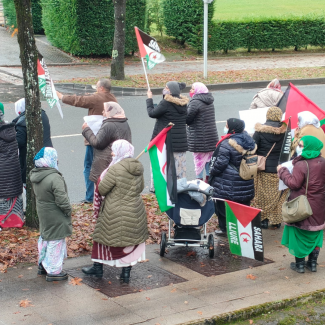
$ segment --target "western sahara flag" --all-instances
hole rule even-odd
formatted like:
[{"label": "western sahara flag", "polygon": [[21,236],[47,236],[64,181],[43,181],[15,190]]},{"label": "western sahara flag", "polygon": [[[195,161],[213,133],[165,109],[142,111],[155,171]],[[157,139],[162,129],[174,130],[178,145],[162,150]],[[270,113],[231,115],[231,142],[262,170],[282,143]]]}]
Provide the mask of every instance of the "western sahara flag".
[{"label": "western sahara flag", "polygon": [[135,26],[135,31],[139,48],[140,52],[141,58],[146,58],[147,64],[147,66],[149,70],[153,68],[156,64],[161,63],[165,61],[165,57],[161,53],[160,49],[156,40],[142,31],[136,27]]},{"label": "western sahara flag", "polygon": [[177,199],[177,184],[175,164],[172,148],[171,134],[168,132],[172,126],[168,126],[161,131],[149,144],[145,149],[145,152],[149,151],[149,153],[152,169],[155,191],[158,203],[161,211],[164,212],[174,207]]},{"label": "western sahara flag", "polygon": [[291,128],[293,129],[297,128],[298,124],[298,113],[304,111],[309,111],[316,115],[319,120],[323,120],[325,116],[325,112],[313,102],[291,83],[290,83],[284,94],[276,106],[277,106],[285,113],[284,120],[288,120],[291,116]]},{"label": "western sahara flag", "polygon": [[53,81],[52,80],[50,76],[49,71],[45,63],[43,56],[38,52],[37,68],[38,74],[39,87],[46,100],[51,108],[56,104],[58,109],[61,116],[63,119],[63,115],[59,100],[57,96]]},{"label": "western sahara flag", "polygon": [[225,200],[227,230],[231,254],[242,256],[261,261],[264,261],[264,251],[261,224],[261,210],[237,203]]}]

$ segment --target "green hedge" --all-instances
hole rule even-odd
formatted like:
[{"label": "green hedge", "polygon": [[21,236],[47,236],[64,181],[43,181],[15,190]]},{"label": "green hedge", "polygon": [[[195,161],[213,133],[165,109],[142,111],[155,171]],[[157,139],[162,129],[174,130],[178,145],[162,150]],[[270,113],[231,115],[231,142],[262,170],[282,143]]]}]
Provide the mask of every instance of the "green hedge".
[{"label": "green hedge", "polygon": [[[42,8],[40,4],[40,0],[31,0],[32,9],[33,21],[34,33],[37,34],[43,34],[44,32],[42,24]],[[14,2],[14,0],[2,0],[4,11],[4,15],[6,19],[6,22],[8,26],[12,26],[17,27],[16,14]]]},{"label": "green hedge", "polygon": [[[112,0],[42,0],[43,14],[43,25],[47,36],[53,45],[71,54],[84,56],[95,55],[111,55],[114,35],[114,8]],[[144,29],[146,0],[128,0],[126,4],[126,38],[125,51],[127,55],[138,49],[134,29],[134,25]]]}]

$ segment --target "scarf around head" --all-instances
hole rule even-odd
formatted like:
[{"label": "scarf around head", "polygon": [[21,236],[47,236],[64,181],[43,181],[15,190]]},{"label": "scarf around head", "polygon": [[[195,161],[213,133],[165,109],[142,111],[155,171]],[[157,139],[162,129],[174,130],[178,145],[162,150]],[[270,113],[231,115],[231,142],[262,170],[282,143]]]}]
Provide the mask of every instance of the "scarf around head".
[{"label": "scarf around head", "polygon": [[302,141],[304,145],[301,156],[305,158],[306,159],[311,159],[315,158],[319,156],[321,151],[323,147],[323,143],[320,140],[313,136],[307,135],[300,139],[300,141]]},{"label": "scarf around head", "polygon": [[105,117],[108,118],[126,118],[125,113],[123,109],[118,103],[114,102],[105,102],[104,105]]},{"label": "scarf around head", "polygon": [[319,120],[316,115],[315,115],[309,111],[304,111],[299,113],[298,114],[298,125],[300,129],[307,125],[312,125],[318,128],[320,127],[320,123]]},{"label": "scarf around head", "polygon": [[245,122],[242,120],[235,118],[231,118],[227,120],[228,127],[229,129],[228,133],[231,134],[238,133],[242,133],[244,131],[245,127]]},{"label": "scarf around head", "polygon": [[34,163],[37,168],[47,167],[54,168],[58,170],[57,157],[57,152],[54,148],[48,147],[43,147],[36,155],[34,159]]},{"label": "scarf around head", "polygon": [[15,102],[15,112],[18,117],[21,113],[25,112],[25,98],[21,98],[21,99]]},{"label": "scarf around head", "polygon": [[194,90],[194,95],[199,94],[205,93],[209,93],[209,90],[208,89],[203,83],[199,82],[194,82],[192,86]]},{"label": "scarf around head", "polygon": [[267,88],[273,89],[273,90],[277,91],[282,92],[281,87],[281,85],[278,79],[276,78],[272,80],[267,86]]},{"label": "scarf around head", "polygon": [[266,117],[268,121],[281,122],[282,120],[283,113],[281,109],[275,106],[269,108],[267,112]]},{"label": "scarf around head", "polygon": [[4,120],[3,119],[4,113],[4,106],[0,101],[0,121]]}]

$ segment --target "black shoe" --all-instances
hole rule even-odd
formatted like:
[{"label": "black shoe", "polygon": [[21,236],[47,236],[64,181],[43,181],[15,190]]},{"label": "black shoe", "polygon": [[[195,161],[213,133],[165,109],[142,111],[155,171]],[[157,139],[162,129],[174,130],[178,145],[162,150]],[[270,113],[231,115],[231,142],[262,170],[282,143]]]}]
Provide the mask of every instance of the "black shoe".
[{"label": "black shoe", "polygon": [[130,274],[132,266],[128,266],[130,267],[124,267],[122,268],[122,272],[120,276],[120,282],[123,283],[128,284],[130,279]]},{"label": "black shoe", "polygon": [[60,281],[67,280],[68,278],[68,274],[66,272],[62,271],[61,273],[57,274],[52,274],[48,273],[46,277],[46,281],[51,282],[56,281]]},{"label": "black shoe", "polygon": [[299,273],[305,273],[305,259],[303,258],[296,258],[296,262],[292,262],[290,265],[290,268],[295,271]]},{"label": "black shoe", "polygon": [[41,275],[47,275],[47,273],[45,269],[41,263],[40,263],[38,267],[38,273],[36,274]]},{"label": "black shoe", "polygon": [[219,229],[217,230],[215,230],[215,234],[218,236],[225,237],[227,237],[227,231]]},{"label": "black shoe", "polygon": [[89,267],[86,267],[82,268],[82,272],[86,274],[87,275],[93,275],[97,277],[102,277],[103,275],[103,264],[101,263],[94,262],[93,266]]},{"label": "black shoe", "polygon": [[261,221],[261,228],[264,229],[268,229],[268,219],[265,219]]},{"label": "black shoe", "polygon": [[317,260],[319,253],[320,250],[318,249],[319,250],[314,249],[310,255],[309,254],[308,260],[306,264],[306,268],[312,272],[317,272]]},{"label": "black shoe", "polygon": [[93,204],[93,202],[89,201],[85,199],[86,200],[83,200],[79,203],[89,204]]},{"label": "black shoe", "polygon": [[279,229],[281,227],[281,223],[277,224],[275,224],[274,227]]}]

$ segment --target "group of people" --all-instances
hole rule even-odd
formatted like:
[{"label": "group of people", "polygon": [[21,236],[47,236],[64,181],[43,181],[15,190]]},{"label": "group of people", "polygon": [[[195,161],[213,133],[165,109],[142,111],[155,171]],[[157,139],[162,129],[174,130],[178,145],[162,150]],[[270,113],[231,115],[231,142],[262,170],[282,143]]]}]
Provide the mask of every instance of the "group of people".
[{"label": "group of people", "polygon": [[[262,210],[262,228],[280,227],[282,222],[281,206],[285,200],[291,200],[305,191],[308,181],[308,196],[314,214],[300,223],[285,225],[282,242],[297,259],[290,267],[299,272],[304,272],[305,266],[316,272],[317,257],[322,244],[325,215],[324,207],[325,161],[323,157],[325,140],[325,135],[316,116],[309,112],[298,113],[299,126],[292,144],[294,172],[278,164],[280,153],[287,127],[282,121],[282,110],[275,106],[282,95],[280,82],[276,79],[254,97],[251,110],[269,106],[266,123],[255,125],[255,133],[251,136],[245,130],[245,122],[236,118],[228,118],[223,135],[219,141],[215,117],[214,98],[205,85],[199,82],[193,84],[189,94],[191,99],[180,94],[186,85],[174,81],[168,82],[163,90],[163,97],[157,106],[153,102],[152,93],[148,91],[147,108],[148,116],[156,119],[152,139],[171,121],[174,125],[171,131],[177,179],[186,177],[186,151],[192,151],[196,177],[209,183],[214,189],[214,197],[256,207]],[[108,79],[98,80],[96,93],[88,96],[64,95],[58,92],[58,97],[63,103],[88,109],[88,115],[103,115],[103,122],[97,134],[85,123],[81,125],[86,147],[84,163],[84,172],[86,187],[85,203],[93,203],[95,216],[97,220],[93,237],[92,266],[81,269],[85,274],[103,277],[103,265],[122,267],[121,283],[129,283],[131,269],[137,262],[145,259],[145,242],[148,236],[146,211],[141,196],[144,187],[143,166],[134,156],[131,132],[125,112],[111,92],[111,84]],[[58,170],[57,153],[50,140],[50,127],[46,113],[42,111],[44,146],[34,158],[35,167],[29,175],[35,193],[40,226],[38,275],[46,275],[46,281],[58,281],[67,279],[67,274],[61,268],[67,253],[66,239],[72,232],[70,203],[64,178]],[[12,213],[13,200],[20,200],[26,176],[26,135],[25,108],[24,101],[20,100],[15,106],[18,117],[11,123],[3,122],[4,108],[0,104],[0,161],[6,164],[5,170],[13,174],[8,178],[0,177],[0,215]],[[265,170],[259,171],[255,179],[243,180],[239,173],[241,162],[245,154],[255,154],[266,157]],[[215,211],[219,221],[217,235],[225,236],[227,232],[225,206],[223,200],[215,200]],[[278,190],[280,178],[290,190]],[[21,172],[18,178],[16,172],[20,165]],[[150,190],[155,191],[152,179]],[[305,264],[307,254],[309,258]]]}]

